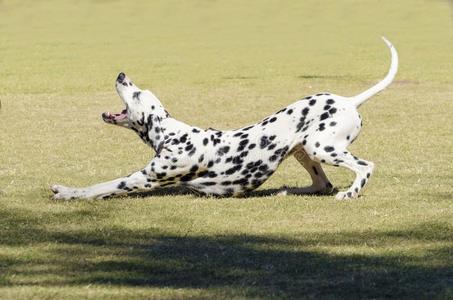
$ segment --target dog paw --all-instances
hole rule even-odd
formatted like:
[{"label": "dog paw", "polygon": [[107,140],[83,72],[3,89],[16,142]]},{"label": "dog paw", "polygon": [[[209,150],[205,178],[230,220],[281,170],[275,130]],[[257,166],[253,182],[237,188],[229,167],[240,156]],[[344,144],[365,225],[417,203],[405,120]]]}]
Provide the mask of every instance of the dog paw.
[{"label": "dog paw", "polygon": [[279,191],[274,195],[277,196],[283,197],[288,195],[288,191],[286,190],[281,190]]},{"label": "dog paw", "polygon": [[335,200],[345,200],[355,198],[357,198],[357,193],[346,191],[348,192],[338,192],[335,198],[337,199]]},{"label": "dog paw", "polygon": [[51,185],[50,188],[54,194],[51,199],[58,200],[69,200],[79,198],[80,196],[77,190],[77,189],[67,187],[60,185]]},{"label": "dog paw", "polygon": [[276,191],[275,196],[278,196],[283,197],[288,195],[288,188],[286,185],[280,188],[280,189]]}]

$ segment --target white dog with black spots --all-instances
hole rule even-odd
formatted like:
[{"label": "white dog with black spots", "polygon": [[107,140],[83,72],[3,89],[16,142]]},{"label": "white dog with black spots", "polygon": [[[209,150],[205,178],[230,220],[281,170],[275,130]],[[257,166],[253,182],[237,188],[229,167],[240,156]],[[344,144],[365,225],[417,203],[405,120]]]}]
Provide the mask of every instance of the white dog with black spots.
[{"label": "white dog with black spots", "polygon": [[285,158],[293,155],[309,173],[313,182],[310,187],[283,190],[282,193],[308,194],[319,193],[331,193],[333,189],[322,168],[321,163],[348,168],[356,174],[355,180],[347,190],[338,192],[336,196],[338,200],[356,198],[371,176],[375,164],[355,156],[346,149],[358,136],[362,123],[357,108],[372,96],[386,88],[392,81],[397,73],[398,63],[397,52],[390,42],[383,37],[391,52],[391,64],[389,72],[383,80],[363,93],[353,97],[344,97],[328,93],[319,93],[300,100],[267,117],[259,123],[235,130],[223,131],[212,129],[204,129],[188,125],[171,117],[159,100],[152,92],[138,88],[124,73],[120,73],[116,81],[116,90],[127,107],[121,113],[113,114],[107,112],[102,115],[104,122],[128,128],[136,132],[144,142],[155,150],[156,155],[145,168],[125,177],[83,188],[74,188],[57,185],[51,187],[56,199],[104,198],[139,191],[147,191],[166,186],[185,186],[204,195],[229,196],[238,196],[255,189],[270,177]]}]

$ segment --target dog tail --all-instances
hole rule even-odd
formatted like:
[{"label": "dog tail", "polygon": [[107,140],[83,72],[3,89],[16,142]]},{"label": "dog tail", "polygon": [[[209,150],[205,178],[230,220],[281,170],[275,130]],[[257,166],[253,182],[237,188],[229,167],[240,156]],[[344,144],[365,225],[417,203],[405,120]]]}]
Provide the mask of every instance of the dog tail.
[{"label": "dog tail", "polygon": [[374,95],[385,89],[393,80],[397,72],[398,68],[398,54],[394,46],[384,36],[382,38],[389,48],[391,53],[391,64],[388,73],[384,79],[369,89],[362,93],[351,98],[356,107],[358,107],[362,104],[368,99]]}]

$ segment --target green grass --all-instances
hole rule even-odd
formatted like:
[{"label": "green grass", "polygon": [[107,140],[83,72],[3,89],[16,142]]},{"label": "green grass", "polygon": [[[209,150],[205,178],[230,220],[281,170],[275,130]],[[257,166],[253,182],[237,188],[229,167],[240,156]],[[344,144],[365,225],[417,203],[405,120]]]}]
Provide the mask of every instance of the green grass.
[{"label": "green grass", "polygon": [[[134,1],[22,1],[0,0],[0,101],[0,299],[60,299],[211,298],[453,298],[453,54],[453,3],[446,1],[399,0],[339,1]],[[280,197],[259,197],[232,199],[201,198],[182,194],[136,196],[98,201],[54,202],[47,185],[57,183],[73,186],[83,186],[123,176],[145,165],[154,154],[131,132],[103,124],[100,113],[123,108],[114,90],[114,79],[119,71],[124,71],[140,86],[153,90],[176,118],[201,127],[235,128],[254,122],[303,96],[326,90],[343,95],[356,95],[383,77],[389,65],[389,53],[379,36],[386,35],[396,46],[400,55],[400,72],[392,86],[360,108],[365,124],[360,137],[351,148],[354,154],[377,163],[376,171],[362,198],[337,203],[332,196]],[[309,184],[308,174],[290,157],[260,190]],[[330,180],[339,188],[346,188],[354,177],[347,170],[325,167]]]}]

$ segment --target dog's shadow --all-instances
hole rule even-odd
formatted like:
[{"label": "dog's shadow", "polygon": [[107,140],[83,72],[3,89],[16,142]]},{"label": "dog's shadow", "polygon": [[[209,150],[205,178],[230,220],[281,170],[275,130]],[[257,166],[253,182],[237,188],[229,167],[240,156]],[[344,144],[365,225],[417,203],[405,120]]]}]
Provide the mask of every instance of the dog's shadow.
[{"label": "dog's shadow", "polygon": [[[327,196],[336,194],[338,192],[338,188],[334,188],[330,191],[325,193],[308,193],[300,192],[300,187],[293,187],[283,186],[279,188],[273,188],[258,190],[251,191],[244,194],[237,198],[245,198],[264,197],[284,195],[281,193],[286,192],[285,196],[286,195],[307,196],[307,195],[314,196]],[[140,197],[144,198],[146,197],[161,196],[187,196],[206,197],[223,198],[227,198],[228,196],[223,197],[221,196],[208,196],[190,189],[182,186],[176,187],[169,187],[159,188],[155,190],[151,191],[133,193],[132,195],[136,197]]]}]

